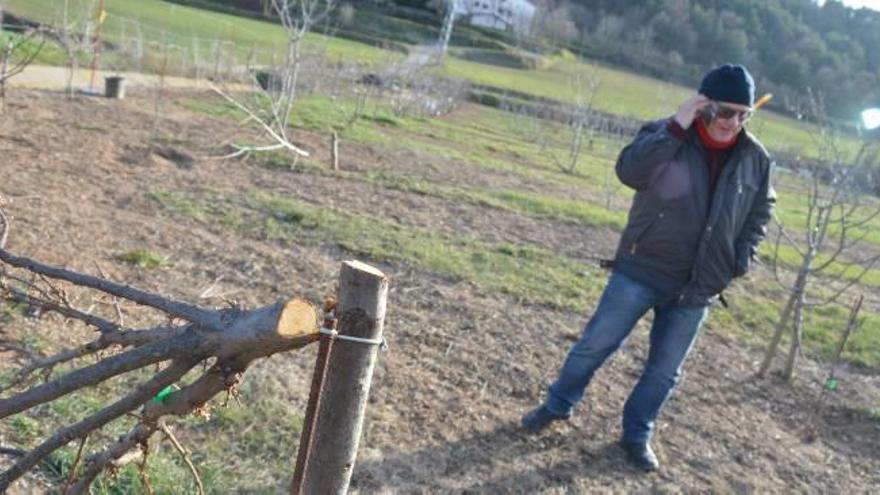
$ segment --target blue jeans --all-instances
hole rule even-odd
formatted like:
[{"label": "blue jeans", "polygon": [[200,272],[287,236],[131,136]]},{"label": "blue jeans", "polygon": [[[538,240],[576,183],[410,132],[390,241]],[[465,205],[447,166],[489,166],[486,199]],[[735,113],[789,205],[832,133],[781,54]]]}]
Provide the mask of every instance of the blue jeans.
[{"label": "blue jeans", "polygon": [[604,361],[621,346],[638,320],[653,308],[654,320],[650,333],[650,351],[642,375],[625,404],[623,416],[623,440],[629,442],[646,442],[650,440],[657,416],[681,376],[682,366],[695,341],[702,323],[708,312],[708,306],[688,307],[665,302],[661,293],[615,271],[611,276],[594,314],[583,330],[581,338],[570,350],[557,380],[550,387],[546,407],[555,414],[568,415],[576,403],[580,401],[591,378]]}]

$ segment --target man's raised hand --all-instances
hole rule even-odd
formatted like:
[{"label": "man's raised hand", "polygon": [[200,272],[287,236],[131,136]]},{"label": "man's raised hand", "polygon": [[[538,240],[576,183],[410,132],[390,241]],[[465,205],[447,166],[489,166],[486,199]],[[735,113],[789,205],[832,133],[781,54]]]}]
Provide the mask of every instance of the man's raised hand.
[{"label": "man's raised hand", "polygon": [[711,104],[711,100],[702,94],[695,94],[683,102],[680,106],[677,113],[674,118],[683,129],[688,129],[692,124],[694,120],[700,111],[706,108]]}]

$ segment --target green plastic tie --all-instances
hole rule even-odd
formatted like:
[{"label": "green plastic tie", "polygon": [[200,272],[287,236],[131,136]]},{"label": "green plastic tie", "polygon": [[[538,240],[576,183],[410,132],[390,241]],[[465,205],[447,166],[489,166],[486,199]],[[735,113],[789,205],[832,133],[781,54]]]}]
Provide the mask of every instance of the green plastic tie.
[{"label": "green plastic tie", "polygon": [[153,403],[164,403],[171,394],[179,388],[174,385],[169,385],[162,389],[152,400]]}]

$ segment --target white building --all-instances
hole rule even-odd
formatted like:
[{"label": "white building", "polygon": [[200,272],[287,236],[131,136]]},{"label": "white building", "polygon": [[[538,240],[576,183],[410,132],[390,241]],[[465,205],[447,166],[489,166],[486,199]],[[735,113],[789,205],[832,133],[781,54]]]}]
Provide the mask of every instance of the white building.
[{"label": "white building", "polygon": [[501,30],[510,30],[520,32],[528,31],[537,7],[527,0],[456,0],[456,15],[472,25]]}]

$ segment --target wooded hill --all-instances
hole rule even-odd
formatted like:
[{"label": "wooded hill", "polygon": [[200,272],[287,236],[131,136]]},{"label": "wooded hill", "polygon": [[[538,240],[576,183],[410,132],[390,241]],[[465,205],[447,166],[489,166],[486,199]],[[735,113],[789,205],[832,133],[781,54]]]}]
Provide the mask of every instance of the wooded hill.
[{"label": "wooded hill", "polygon": [[[831,0],[821,6],[812,0],[648,0],[636,2],[622,2],[615,0],[532,0],[539,8],[532,31],[533,36],[546,37],[586,55],[665,79],[693,85],[707,67],[724,62],[744,63],[756,74],[760,90],[774,92],[776,109],[782,106],[791,113],[804,112],[809,90],[820,96],[829,115],[851,122],[862,108],[880,104],[880,13],[867,9],[853,9]],[[394,3],[427,9],[436,3],[429,0],[398,0]],[[354,5],[375,3],[357,0]]]}]

